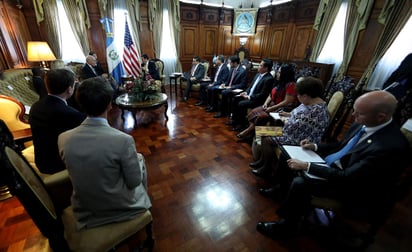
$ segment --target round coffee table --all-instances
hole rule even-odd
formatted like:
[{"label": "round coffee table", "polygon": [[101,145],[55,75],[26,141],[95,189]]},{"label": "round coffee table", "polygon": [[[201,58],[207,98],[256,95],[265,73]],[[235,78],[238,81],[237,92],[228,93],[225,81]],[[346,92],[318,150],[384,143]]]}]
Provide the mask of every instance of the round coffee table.
[{"label": "round coffee table", "polygon": [[136,117],[137,111],[152,110],[159,108],[164,105],[165,109],[164,114],[167,122],[168,118],[167,113],[168,108],[167,95],[163,93],[158,93],[150,95],[150,97],[146,97],[146,99],[142,99],[135,95],[126,93],[127,94],[123,94],[116,98],[115,103],[122,111],[121,116],[124,122],[124,110],[128,110],[132,112],[135,124],[135,127],[137,127],[137,121]]}]

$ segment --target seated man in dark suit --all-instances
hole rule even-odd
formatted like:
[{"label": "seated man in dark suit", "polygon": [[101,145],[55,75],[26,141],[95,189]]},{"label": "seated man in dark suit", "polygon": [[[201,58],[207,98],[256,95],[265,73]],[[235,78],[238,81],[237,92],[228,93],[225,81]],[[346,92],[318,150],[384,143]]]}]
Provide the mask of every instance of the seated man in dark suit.
[{"label": "seated man in dark suit", "polygon": [[35,164],[42,173],[52,174],[65,169],[65,167],[58,152],[57,139],[59,134],[65,131],[73,128],[79,125],[86,117],[77,110],[67,105],[67,101],[72,95],[74,91],[75,74],[68,69],[53,69],[48,71],[45,77],[46,87],[49,94],[44,98],[33,104],[30,110],[29,121],[32,131],[35,154]]},{"label": "seated man in dark suit", "polygon": [[273,66],[273,61],[269,59],[263,59],[260,63],[258,68],[258,72],[247,89],[243,92],[235,96],[232,103],[232,122],[231,122],[234,126],[234,130],[241,130],[247,127],[247,123],[246,114],[248,108],[254,108],[260,106],[264,103],[272,88],[274,81],[274,79],[270,72]]},{"label": "seated man in dark suit", "polygon": [[205,71],[204,67],[200,62],[200,57],[196,56],[193,59],[192,63],[192,67],[190,72],[185,72],[184,74],[184,78],[185,78],[187,82],[183,99],[181,100],[185,102],[188,101],[189,93],[190,95],[190,90],[192,86],[194,83],[198,83],[203,79],[205,75]]},{"label": "seated man in dark suit", "polygon": [[[81,72],[81,80],[84,80],[90,78],[101,76],[107,79],[115,92],[114,93],[113,99],[114,99],[120,94],[119,83],[116,83],[115,79],[107,73],[105,73],[102,67],[95,56],[96,55],[92,50],[89,54],[93,53],[92,55],[88,55],[86,58],[86,62],[83,66]],[[72,97],[69,101],[70,104],[74,104],[78,109],[76,102]]]},{"label": "seated man in dark suit", "polygon": [[83,66],[81,70],[81,80],[85,80],[86,79],[95,77],[100,76],[104,76],[102,77],[108,78],[108,74],[106,73],[104,73],[104,71],[100,65],[100,68],[97,64],[97,61],[95,57],[92,55],[88,55],[86,58],[86,62]]},{"label": "seated man in dark suit", "polygon": [[215,118],[219,118],[228,115],[228,109],[229,103],[233,96],[233,91],[237,89],[245,89],[247,85],[247,72],[240,64],[240,58],[236,55],[230,56],[230,64],[231,68],[227,82],[221,84],[219,89],[214,89],[213,99],[217,99],[216,96],[218,96],[219,90],[222,90],[221,95],[222,95],[220,107],[219,112],[214,115]]},{"label": "seated man in dark suit", "polygon": [[142,67],[146,74],[150,74],[151,79],[158,80],[160,80],[161,79],[159,75],[159,73],[156,67],[155,61],[150,59],[149,58],[147,54],[142,54],[142,63],[143,61]]},{"label": "seated man in dark suit", "polygon": [[105,74],[105,72],[99,60],[98,59],[97,55],[94,51],[90,51],[89,54],[90,55],[94,57],[96,61],[95,66],[94,64],[94,68],[99,76],[103,75],[104,72]]},{"label": "seated man in dark suit", "polygon": [[33,80],[33,86],[35,90],[39,95],[39,99],[43,98],[43,97],[47,96],[47,92],[44,81],[44,77],[45,73],[43,68],[39,67],[33,67],[32,69],[33,77],[32,82]]},{"label": "seated man in dark suit", "polygon": [[351,216],[373,221],[381,217],[385,204],[383,204],[385,196],[394,186],[405,166],[409,148],[408,142],[400,130],[399,126],[394,122],[392,117],[397,105],[397,101],[393,95],[385,91],[372,91],[361,96],[355,101],[353,114],[355,121],[341,142],[333,143],[324,143],[317,145],[304,140],[300,143],[303,148],[314,150],[329,155],[325,157],[326,164],[321,164],[306,162],[296,159],[289,159],[277,168],[276,177],[280,183],[280,189],[285,188],[288,192],[285,199],[277,211],[282,220],[274,222],[259,222],[256,229],[263,234],[277,238],[295,233],[303,217],[307,215],[310,208],[311,195],[338,199],[342,201],[344,211]]},{"label": "seated man in dark suit", "polygon": [[212,101],[212,97],[213,89],[218,89],[221,84],[226,82],[228,78],[229,74],[229,69],[225,63],[225,59],[223,55],[219,55],[216,60],[216,65],[217,69],[214,77],[212,82],[208,82],[202,83],[200,85],[200,100],[196,105],[198,106],[206,104],[208,105],[206,109],[209,112],[214,110],[217,109],[217,99],[213,100],[213,103]]}]

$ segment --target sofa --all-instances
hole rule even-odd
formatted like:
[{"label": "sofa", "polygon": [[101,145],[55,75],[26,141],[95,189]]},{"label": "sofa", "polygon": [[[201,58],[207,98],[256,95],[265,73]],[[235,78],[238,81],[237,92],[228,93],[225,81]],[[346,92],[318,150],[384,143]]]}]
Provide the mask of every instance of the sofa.
[{"label": "sofa", "polygon": [[32,106],[34,102],[35,102],[39,99],[39,95],[36,92],[33,86],[32,81],[32,73],[31,69],[7,69],[2,72],[0,76],[0,94],[12,97],[23,103],[26,107],[26,114],[29,110],[28,108]]}]

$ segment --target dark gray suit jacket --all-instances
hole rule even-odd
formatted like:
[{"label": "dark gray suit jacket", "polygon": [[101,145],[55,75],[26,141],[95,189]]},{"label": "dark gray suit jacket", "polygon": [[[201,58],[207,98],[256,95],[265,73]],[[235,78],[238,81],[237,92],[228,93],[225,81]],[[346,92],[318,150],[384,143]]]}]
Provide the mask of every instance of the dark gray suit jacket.
[{"label": "dark gray suit jacket", "polygon": [[56,97],[48,95],[37,102],[30,108],[29,121],[32,131],[35,154],[35,164],[42,173],[52,174],[65,169],[65,167],[58,153],[57,139],[59,134],[65,131],[73,128],[79,126],[81,122],[85,119],[85,115],[81,113],[77,110],[67,105],[60,99]]},{"label": "dark gray suit jacket", "polygon": [[[274,82],[274,78],[273,77],[270,73],[266,73],[260,80],[257,84],[256,88],[254,89],[253,93],[250,97],[250,100],[259,104],[263,104],[267,98],[272,88]],[[253,85],[260,74],[258,74],[260,73],[256,74],[248,88],[246,89],[246,93],[249,95]]]}]

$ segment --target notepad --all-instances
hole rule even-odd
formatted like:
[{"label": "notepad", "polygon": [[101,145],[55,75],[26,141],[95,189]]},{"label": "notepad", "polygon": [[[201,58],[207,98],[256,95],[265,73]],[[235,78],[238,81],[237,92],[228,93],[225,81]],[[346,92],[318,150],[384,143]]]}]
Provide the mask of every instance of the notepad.
[{"label": "notepad", "polygon": [[281,118],[279,114],[280,113],[274,112],[270,112],[270,114],[269,112],[270,116],[276,120],[280,120]]},{"label": "notepad", "polygon": [[300,160],[305,162],[324,163],[326,163],[325,162],[322,157],[321,157],[316,153],[312,150],[304,149],[301,146],[283,145],[278,146],[281,148],[283,152],[289,156],[289,158],[299,159]]},{"label": "notepad", "polygon": [[[305,162],[317,163],[319,165],[323,165],[326,167],[328,167],[324,160],[316,153],[314,151],[310,150],[304,149],[300,146],[283,145],[279,145],[279,147],[282,151],[287,157],[287,159],[291,158],[298,159]],[[303,174],[308,177],[313,179],[326,180],[326,179],[309,173],[303,170]]]}]

